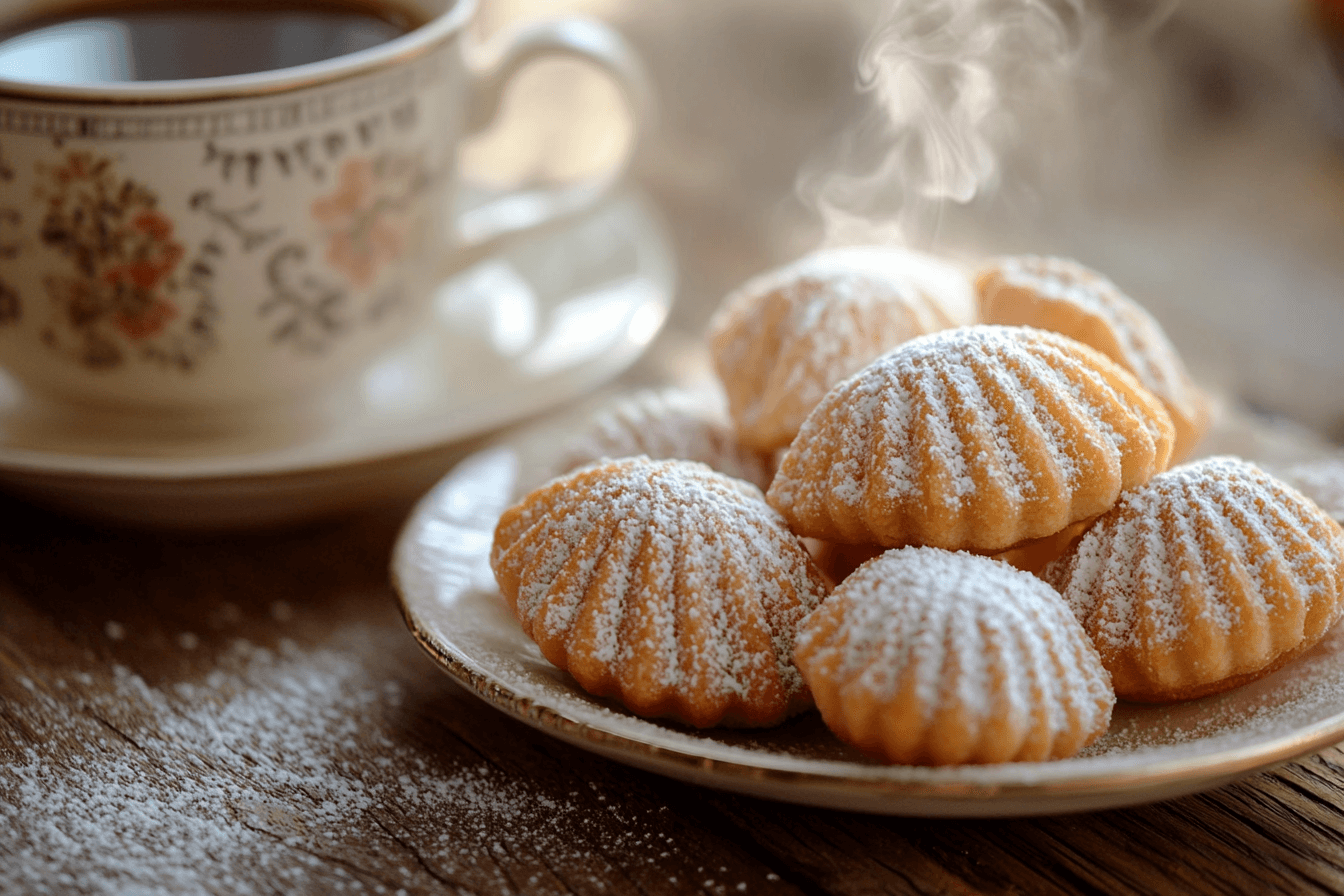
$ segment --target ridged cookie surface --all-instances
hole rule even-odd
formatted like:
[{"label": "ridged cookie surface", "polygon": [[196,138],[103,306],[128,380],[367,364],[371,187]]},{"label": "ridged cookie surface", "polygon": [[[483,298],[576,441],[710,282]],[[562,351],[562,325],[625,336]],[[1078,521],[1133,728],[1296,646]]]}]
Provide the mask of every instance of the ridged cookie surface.
[{"label": "ridged cookie surface", "polygon": [[1314,503],[1246,461],[1221,456],[1176,468],[1123,496],[1115,508],[1100,517],[1077,544],[1044,571],[1044,578],[1059,590],[1095,644],[1121,698],[1149,702],[1185,699],[1222,691],[1266,674],[1319,641],[1344,611],[1344,530]]},{"label": "ridged cookie surface", "polygon": [[1159,402],[1127,373],[1100,354],[1066,337],[1030,328],[979,326],[945,331],[904,343],[832,390],[814,410],[783,457],[767,496],[798,534],[828,541],[889,546],[916,544],[984,552],[1004,550],[1028,540],[1051,536],[1112,506],[1121,491],[1143,483],[1167,466],[1172,444],[1172,423]]},{"label": "ridged cookie surface", "polygon": [[1163,402],[1175,426],[1174,463],[1187,458],[1210,424],[1209,398],[1195,385],[1178,353],[1156,319],[1105,276],[1068,258],[1029,256],[1001,257],[984,268],[976,277],[981,323],[1031,326],[1064,334],[1096,349],[1129,371]]},{"label": "ridged cookie surface", "polygon": [[1072,756],[1107,729],[1114,700],[1107,673],[1088,638],[1057,593],[1033,575],[988,558],[930,548],[906,548],[890,551],[863,565],[802,623],[794,655],[827,725],[838,737],[870,754],[894,763],[933,765],[1047,760]]},{"label": "ridged cookie surface", "polygon": [[889,349],[913,337],[972,321],[974,297],[969,276],[946,262],[909,250],[872,246],[821,250],[752,280],[727,297],[708,327],[711,355],[729,401],[729,409],[740,438],[746,444],[762,450],[780,449],[789,443],[808,413],[831,387]]},{"label": "ridged cookie surface", "polygon": [[689,461],[653,461],[640,456],[589,466],[541,487],[502,515],[495,532],[490,562],[502,594],[527,635],[537,643],[543,655],[593,694],[614,697],[638,715],[669,717],[694,726],[770,726],[811,705],[810,695],[790,657],[797,624],[826,594],[829,586],[800,542],[754,487]]},{"label": "ridged cookie surface", "polygon": [[641,390],[620,396],[595,412],[583,427],[567,441],[562,450],[557,473],[564,473],[594,461],[643,455],[653,459],[681,459],[701,462],[726,475],[747,481],[762,489],[767,488],[773,475],[773,463],[768,455],[741,445],[722,413],[721,408],[702,395],[682,389],[666,388]]}]

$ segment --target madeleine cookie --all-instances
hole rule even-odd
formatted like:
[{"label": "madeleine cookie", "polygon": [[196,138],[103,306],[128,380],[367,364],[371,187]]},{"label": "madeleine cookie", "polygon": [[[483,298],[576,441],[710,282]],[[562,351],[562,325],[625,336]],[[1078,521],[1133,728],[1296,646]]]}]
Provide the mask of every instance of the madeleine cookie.
[{"label": "madeleine cookie", "polygon": [[1344,611],[1344,530],[1311,501],[1248,462],[1220,456],[1176,468],[1123,496],[1113,509],[1100,517],[1073,548],[1046,569],[1043,577],[1060,591],[1094,642],[1121,699],[1156,702],[1193,698],[1229,689],[1265,675],[1318,642]]},{"label": "madeleine cookie", "polygon": [[1064,336],[1028,328],[980,326],[945,331],[904,343],[834,389],[817,406],[782,459],[767,496],[798,534],[826,541],[891,546],[918,544],[983,552],[999,551],[1058,533],[1111,507],[1122,490],[1141,484],[1168,466],[1173,427],[1162,405],[1122,369],[1098,353]]},{"label": "madeleine cookie", "polygon": [[868,754],[892,763],[940,765],[1057,759],[1072,756],[1107,730],[1114,701],[1108,675],[1088,638],[1057,593],[1036,577],[989,558],[928,548],[891,550],[860,567],[802,622],[793,654],[826,724],[837,736]]},{"label": "madeleine cookie", "polygon": [[910,250],[871,246],[819,251],[752,280],[727,297],[709,326],[710,352],[729,401],[729,411],[742,442],[763,452],[787,446],[811,409],[831,387],[885,351],[913,337],[972,321],[974,298],[969,276],[948,263]]},{"label": "madeleine cookie", "polygon": [[773,476],[773,457],[740,444],[717,405],[707,398],[682,389],[642,390],[621,396],[597,411],[584,427],[565,444],[556,472],[562,474],[598,460],[644,455],[652,459],[681,459],[701,462],[723,474],[750,482],[764,490]]},{"label": "madeleine cookie", "polygon": [[1031,326],[1067,335],[1097,350],[1130,372],[1164,404],[1175,425],[1174,463],[1187,458],[1210,424],[1210,403],[1206,395],[1194,384],[1177,352],[1155,318],[1106,277],[1070,259],[1033,256],[1011,256],[994,260],[975,277],[982,323]]},{"label": "madeleine cookie", "polygon": [[754,487],[689,461],[653,461],[643,457],[607,461],[545,484],[502,515],[495,532],[490,562],[501,592],[526,634],[538,644],[543,655],[594,695],[614,697],[639,716],[667,717],[696,726],[770,726],[811,705],[810,695],[790,657],[797,623],[826,596],[828,585],[804,547]]}]

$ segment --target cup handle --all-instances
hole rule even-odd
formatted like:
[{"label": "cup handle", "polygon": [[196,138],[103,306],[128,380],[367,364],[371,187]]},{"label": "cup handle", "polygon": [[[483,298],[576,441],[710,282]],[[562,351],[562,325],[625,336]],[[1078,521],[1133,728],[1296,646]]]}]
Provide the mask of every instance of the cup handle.
[{"label": "cup handle", "polygon": [[594,206],[621,181],[652,117],[652,92],[641,61],[627,42],[611,28],[594,20],[572,18],[534,24],[492,42],[490,46],[467,57],[473,87],[466,109],[465,134],[481,132],[497,115],[506,86],[519,71],[542,57],[566,56],[583,60],[606,72],[623,92],[632,121],[633,136],[621,160],[601,175],[569,184],[513,190],[454,213],[454,252],[450,254],[449,267],[457,270],[489,254],[504,240],[569,218]]}]

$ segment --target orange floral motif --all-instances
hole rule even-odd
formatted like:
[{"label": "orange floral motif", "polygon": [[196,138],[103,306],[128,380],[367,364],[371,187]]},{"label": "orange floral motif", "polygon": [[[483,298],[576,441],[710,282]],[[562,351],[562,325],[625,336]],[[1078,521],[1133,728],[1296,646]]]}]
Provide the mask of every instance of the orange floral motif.
[{"label": "orange floral motif", "polygon": [[406,252],[418,197],[423,193],[426,179],[422,166],[414,159],[386,154],[374,157],[357,157],[346,160],[338,172],[336,189],[331,193],[315,199],[311,206],[311,215],[327,232],[326,260],[334,268],[344,274],[352,285],[369,286],[388,263],[398,260]]},{"label": "orange floral motif", "polygon": [[[183,246],[171,241],[174,226],[167,217],[156,211],[144,211],[135,216],[131,223],[133,230],[148,238],[137,250],[132,260],[112,265],[104,270],[103,279],[119,293],[130,293],[130,300],[119,302],[114,318],[119,329],[131,338],[138,339],[156,334],[167,321],[176,316],[176,308],[154,294],[174,270],[184,254]],[[127,312],[137,308],[138,314]]]},{"label": "orange floral motif", "polygon": [[80,337],[73,347],[87,365],[103,367],[122,363],[122,352],[115,334],[139,344],[159,334],[180,312],[169,297],[174,291],[172,277],[185,255],[185,249],[174,237],[174,221],[157,209],[157,198],[149,189],[116,173],[111,160],[78,151],[69,153],[62,164],[48,168],[39,165],[39,175],[45,174],[46,185],[40,190],[48,205],[40,233],[41,241],[69,259],[74,271],[46,277],[47,289],[64,327]]},{"label": "orange floral motif", "polygon": [[139,213],[132,219],[132,226],[152,239],[161,242],[169,241],[173,234],[173,225],[170,219],[158,211],[152,210],[147,210]]},{"label": "orange floral motif", "polygon": [[113,319],[117,328],[129,338],[137,340],[144,339],[159,333],[167,323],[178,315],[177,307],[163,300],[155,300],[150,306],[144,309],[136,316],[130,316],[118,312]]},{"label": "orange floral motif", "polygon": [[56,181],[63,185],[82,179],[90,177],[92,168],[97,164],[91,154],[82,152],[75,152],[68,156],[65,164],[54,169],[53,176]]}]

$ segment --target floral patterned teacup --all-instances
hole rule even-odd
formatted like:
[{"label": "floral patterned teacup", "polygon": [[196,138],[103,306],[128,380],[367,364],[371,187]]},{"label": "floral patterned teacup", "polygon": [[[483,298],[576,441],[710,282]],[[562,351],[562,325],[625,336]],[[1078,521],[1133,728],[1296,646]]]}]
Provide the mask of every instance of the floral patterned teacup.
[{"label": "floral patterned teacup", "polygon": [[570,19],[537,25],[482,52],[463,33],[475,7],[472,0],[415,0],[427,24],[381,45],[321,62],[236,76],[172,81],[51,84],[0,80],[0,364],[35,402],[145,412],[148,419],[248,413],[302,399],[356,371],[415,327],[445,271],[506,239],[591,206],[619,177],[509,194],[463,213],[455,212],[458,143],[492,119],[504,86],[521,67],[543,55],[574,55],[607,71],[625,91],[636,119],[645,99],[639,66],[620,37],[597,23]]}]

